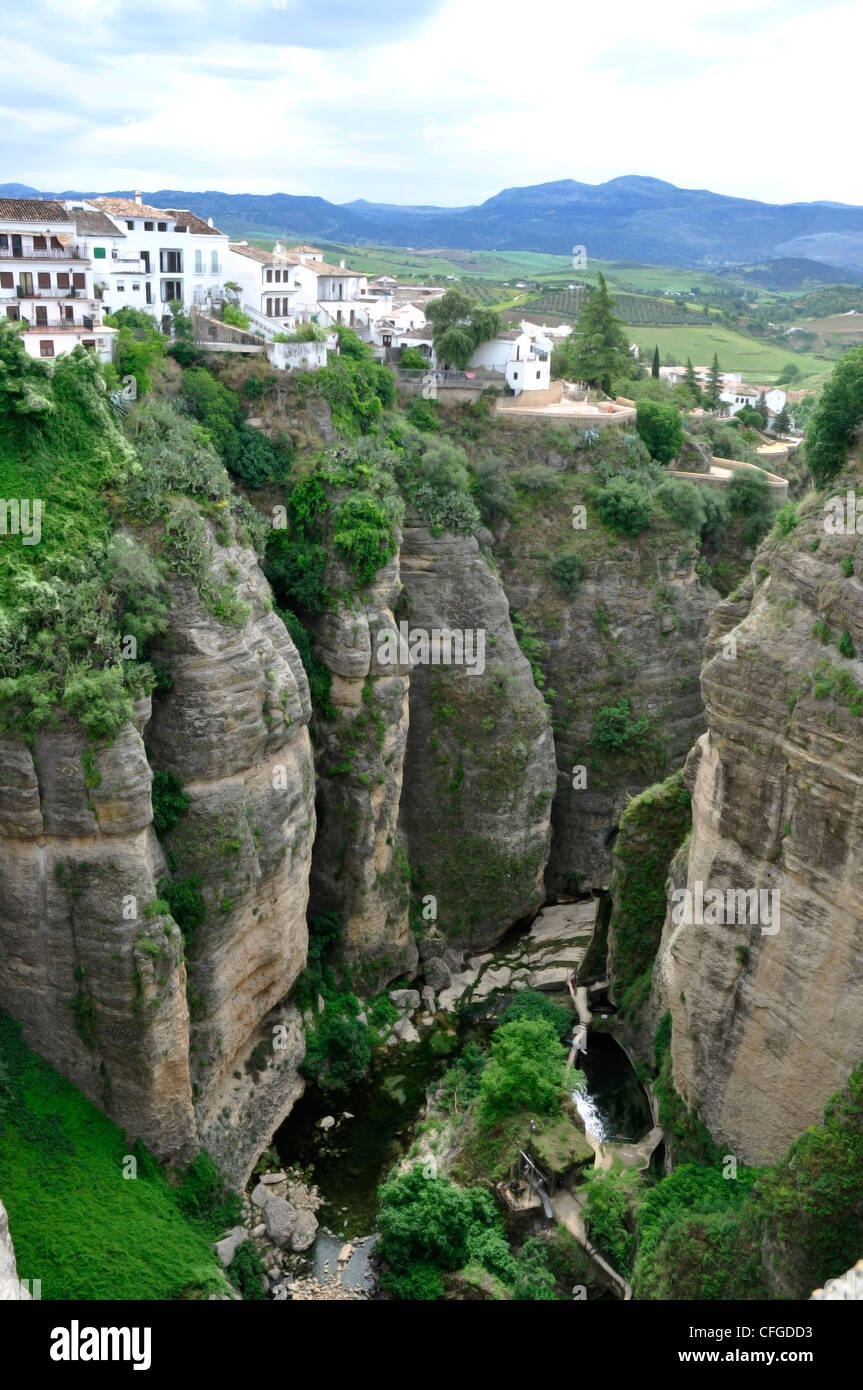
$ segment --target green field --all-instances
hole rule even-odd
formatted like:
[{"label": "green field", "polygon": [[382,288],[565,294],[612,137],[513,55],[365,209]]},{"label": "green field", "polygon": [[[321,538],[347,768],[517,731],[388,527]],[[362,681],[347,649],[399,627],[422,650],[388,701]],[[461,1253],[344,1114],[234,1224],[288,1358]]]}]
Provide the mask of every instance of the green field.
[{"label": "green field", "polygon": [[803,375],[796,385],[817,386],[829,373],[833,365],[821,358],[755,340],[714,323],[705,325],[663,325],[646,329],[642,326],[630,326],[633,341],[649,356],[657,344],[661,355],[671,354],[683,362],[689,357],[695,366],[710,366],[714,353],[718,355],[721,368],[726,371],[741,372],[747,384],[770,383],[790,361],[799,367]]}]

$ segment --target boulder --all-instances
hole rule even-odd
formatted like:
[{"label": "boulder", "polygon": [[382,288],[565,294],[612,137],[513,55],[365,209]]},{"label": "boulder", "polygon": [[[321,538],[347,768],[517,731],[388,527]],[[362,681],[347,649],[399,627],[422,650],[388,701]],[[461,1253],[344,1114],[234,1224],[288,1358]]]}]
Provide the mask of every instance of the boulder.
[{"label": "boulder", "polygon": [[319,1128],[325,1131],[331,1129],[336,1123],[335,1117],[328,1115],[323,1117],[319,1122]]},{"label": "boulder", "polygon": [[420,995],[418,990],[406,989],[398,989],[389,992],[389,997],[392,1003],[403,1012],[408,1012],[412,1013],[419,1007],[420,1001]]},{"label": "boulder", "polygon": [[264,1207],[266,1202],[271,1195],[268,1190],[260,1181],[253,1190],[251,1196],[251,1200],[254,1206],[260,1208]]},{"label": "boulder", "polygon": [[215,1244],[214,1248],[224,1268],[229,1268],[237,1249],[247,1238],[247,1233],[244,1227],[233,1227],[228,1234]]},{"label": "boulder", "polygon": [[431,957],[424,963],[424,974],[427,985],[432,991],[441,991],[449,988],[451,984],[451,974],[450,970],[441,957]]},{"label": "boulder", "polygon": [[306,1210],[297,1210],[282,1197],[269,1197],[264,1210],[267,1233],[272,1241],[280,1247],[287,1245],[296,1253],[308,1249],[315,1239],[318,1224],[313,1212]]},{"label": "boulder", "polygon": [[394,1025],[393,1032],[394,1036],[400,1041],[404,1043],[414,1043],[420,1040],[419,1033],[411,1021],[406,1018],[402,1018]]}]

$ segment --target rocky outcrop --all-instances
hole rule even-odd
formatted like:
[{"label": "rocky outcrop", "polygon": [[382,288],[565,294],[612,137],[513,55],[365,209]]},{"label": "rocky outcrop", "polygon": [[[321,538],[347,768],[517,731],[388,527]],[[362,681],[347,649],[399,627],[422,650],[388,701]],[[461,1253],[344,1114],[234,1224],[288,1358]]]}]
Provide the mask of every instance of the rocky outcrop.
[{"label": "rocky outcrop", "polygon": [[[381,635],[396,634],[393,609],[400,591],[398,555],[376,575],[374,584],[324,617],[317,633],[316,653],[332,673],[330,700],[335,718],[318,720],[318,830],[313,861],[312,907],[338,910],[343,922],[345,959],[367,966],[375,977],[389,978],[413,969],[418,955],[409,926],[409,878],[405,845],[398,826],[403,787],[408,724],[409,667],[382,665],[378,658]],[[333,562],[331,582],[337,592],[351,589],[348,573]]]},{"label": "rocky outcrop", "polygon": [[400,826],[406,838],[412,874],[421,895],[435,898],[438,927],[461,945],[485,945],[496,941],[516,920],[536,909],[544,899],[543,877],[550,836],[549,810],[555,780],[553,739],[548,711],[514,635],[505,593],[480,554],[476,538],[445,534],[438,538],[422,525],[406,525],[400,557],[405,602],[398,612],[409,631],[451,630],[483,642],[483,664],[415,664],[410,676],[410,714]]},{"label": "rocky outcrop", "polygon": [[0,1201],[0,1301],[15,1301],[30,1300],[31,1294],[27,1288],[23,1286],[18,1276],[14,1249],[9,1231],[8,1217],[2,1201]]},{"label": "rocky outcrop", "polygon": [[[671,1010],[673,1071],[679,1093],[738,1158],[751,1162],[775,1160],[802,1129],[819,1122],[825,1102],[863,1057],[863,909],[857,853],[863,816],[863,663],[836,650],[863,651],[863,568],[856,535],[825,535],[821,505],[816,501],[803,505],[798,524],[786,538],[764,543],[745,587],[716,611],[702,684],[709,725],[687,764],[686,779],[692,791],[693,831],[680,882],[692,896],[694,919],[699,890],[720,889],[725,895],[724,924],[682,920],[687,902],[677,898],[678,920],[667,917],[654,979],[663,1007]],[[755,889],[776,895],[760,901],[755,923],[737,896],[729,903],[728,890],[737,895]]]},{"label": "rocky outcrop", "polygon": [[[307,956],[305,916],[314,815],[308,683],[296,650],[272,608],[268,588],[251,551],[234,547],[217,551],[213,580],[230,583],[249,613],[232,628],[209,616],[193,588],[174,582],[170,631],[155,659],[172,670],[172,688],[152,706],[146,699],[110,747],[87,747],[80,727],[70,724],[40,734],[32,748],[7,739],[0,750],[0,1004],[21,1021],[27,1042],[160,1158],[186,1159],[204,1144],[231,1178],[242,1178],[303,1087],[295,1069],[305,1050],[297,1016],[285,999]],[[155,766],[177,773],[190,804],[162,846],[152,830],[151,773],[144,742]],[[159,897],[159,880],[177,879],[206,910],[184,937]]]}]

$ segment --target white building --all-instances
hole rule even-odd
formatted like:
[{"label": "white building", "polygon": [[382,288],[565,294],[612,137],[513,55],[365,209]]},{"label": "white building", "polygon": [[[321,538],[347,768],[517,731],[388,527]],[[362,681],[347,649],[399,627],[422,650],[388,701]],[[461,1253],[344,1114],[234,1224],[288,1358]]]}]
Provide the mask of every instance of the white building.
[{"label": "white building", "polygon": [[75,222],[61,202],[35,199],[0,199],[0,312],[8,319],[22,324],[22,339],[29,356],[49,359],[64,354],[80,344],[96,353],[104,361],[111,360],[114,331],[101,323],[102,305],[94,288],[93,267],[85,241],[80,239]]},{"label": "white building", "polygon": [[[170,318],[167,306],[173,300],[181,300],[186,310],[194,304],[204,308],[211,298],[221,301],[226,273],[228,238],[212,225],[212,218],[206,223],[190,211],[181,209],[159,209],[143,204],[141,194],[136,192],[135,199],[104,197],[78,204],[80,210],[96,209],[103,212],[125,237],[121,246],[112,246],[105,276],[108,288],[103,294],[103,300],[113,313],[126,305],[152,313],[161,324]],[[101,248],[99,238],[89,238],[95,261]]]},{"label": "white building", "polygon": [[550,354],[548,350],[539,346],[530,335],[518,329],[500,331],[494,338],[480,344],[469,361],[469,368],[484,368],[501,373],[516,395],[526,390],[544,390],[550,386]]},{"label": "white building", "polygon": [[226,258],[227,272],[225,282],[239,284],[240,307],[252,317],[256,314],[271,320],[276,331],[290,331],[296,326],[292,306],[298,290],[291,280],[293,265],[277,258],[275,254],[250,245],[246,241],[230,243]]},{"label": "white building", "polygon": [[744,385],[739,380],[733,384],[726,384],[719,398],[728,408],[728,414],[735,415],[746,406],[757,409],[762,395],[764,395],[767,409],[771,415],[778,414],[786,403],[786,393],[778,388],[761,388]]}]

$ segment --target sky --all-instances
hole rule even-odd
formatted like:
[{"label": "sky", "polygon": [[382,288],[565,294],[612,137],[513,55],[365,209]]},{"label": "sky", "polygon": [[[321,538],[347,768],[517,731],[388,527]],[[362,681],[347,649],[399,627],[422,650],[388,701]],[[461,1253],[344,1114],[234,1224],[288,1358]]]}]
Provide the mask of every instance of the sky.
[{"label": "sky", "polygon": [[0,182],[22,182],[43,191],[127,188],[311,194],[339,203],[354,200],[456,206],[481,202],[504,188],[566,178],[594,184],[625,174],[649,175],[684,186],[774,202],[822,200],[863,204],[863,165],[854,146],[861,125],[857,68],[863,32],[863,11],[856,0],[657,0],[588,5],[562,0],[275,0],[30,0],[5,12],[0,50]]}]

